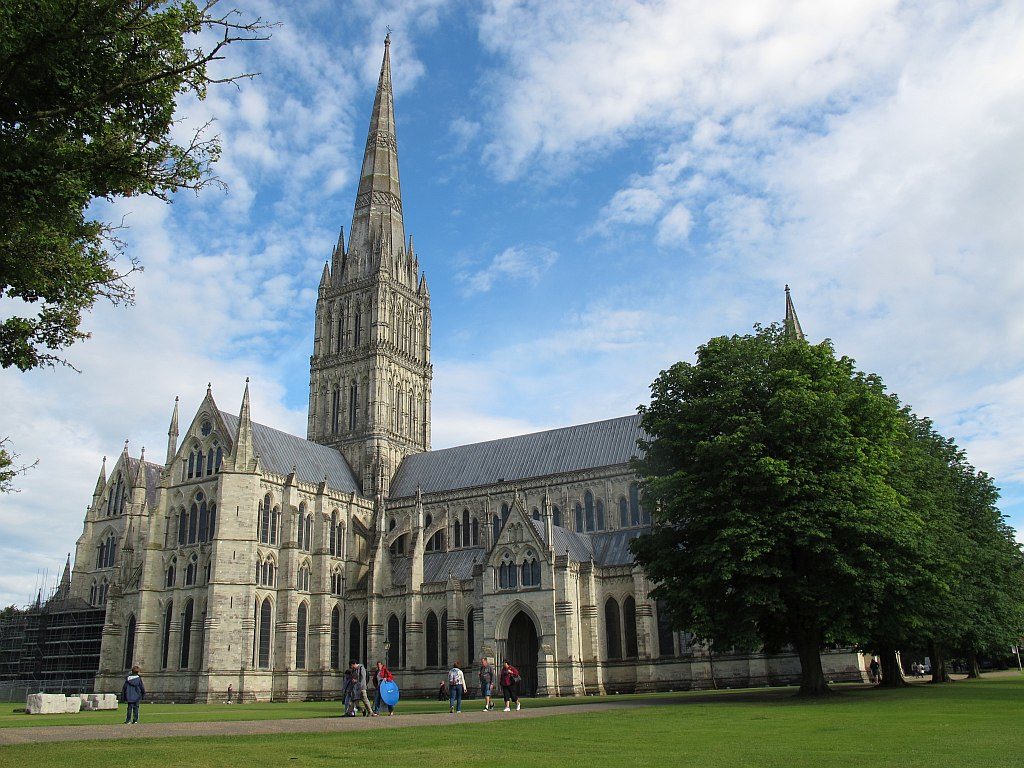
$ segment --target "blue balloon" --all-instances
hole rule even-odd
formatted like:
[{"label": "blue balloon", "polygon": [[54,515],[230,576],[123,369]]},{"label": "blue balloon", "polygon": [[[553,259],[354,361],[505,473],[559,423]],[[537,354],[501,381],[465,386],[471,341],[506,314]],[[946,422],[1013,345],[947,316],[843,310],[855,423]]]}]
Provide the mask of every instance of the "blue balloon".
[{"label": "blue balloon", "polygon": [[393,681],[385,681],[380,684],[380,698],[386,705],[394,707],[398,702],[400,697],[400,692],[397,684]]}]

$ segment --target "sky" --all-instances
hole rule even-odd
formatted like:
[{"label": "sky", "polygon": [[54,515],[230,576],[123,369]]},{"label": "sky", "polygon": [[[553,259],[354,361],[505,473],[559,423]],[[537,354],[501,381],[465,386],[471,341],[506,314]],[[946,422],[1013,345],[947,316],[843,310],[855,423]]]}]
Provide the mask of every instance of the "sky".
[{"label": "sky", "polygon": [[405,224],[430,285],[433,326],[433,448],[625,415],[647,400],[652,379],[710,338],[782,319],[786,283],[810,340],[828,339],[964,448],[973,464],[995,476],[1010,523],[1024,530],[1024,194],[1024,4],[1017,2],[776,1],[374,0],[286,3],[239,0],[238,7],[279,24],[269,41],[230,48],[215,74],[261,73],[251,81],[212,87],[205,101],[181,100],[176,133],[182,140],[211,118],[224,148],[215,172],[228,189],[177,194],[170,204],[143,198],[96,203],[95,215],[127,224],[122,239],[146,269],[131,277],[137,301],[129,308],[98,304],[84,322],[93,337],[68,351],[73,370],[0,371],[0,429],[24,460],[40,462],[0,501],[0,604],[25,603],[52,584],[79,535],[103,455],[115,459],[127,438],[131,455],[163,462],[172,405],[177,395],[187,424],[210,384],[219,407],[236,412],[249,376],[254,420],[304,436],[316,290],[324,262],[351,215],[385,34],[389,26]]}]

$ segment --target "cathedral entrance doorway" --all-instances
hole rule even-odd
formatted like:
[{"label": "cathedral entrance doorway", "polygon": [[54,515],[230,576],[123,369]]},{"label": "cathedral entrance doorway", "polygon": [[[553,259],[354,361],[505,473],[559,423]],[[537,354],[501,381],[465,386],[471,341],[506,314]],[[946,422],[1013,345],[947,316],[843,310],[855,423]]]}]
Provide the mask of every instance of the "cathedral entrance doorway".
[{"label": "cathedral entrance doorway", "polygon": [[525,696],[535,697],[538,685],[538,665],[539,642],[537,629],[530,617],[525,612],[521,611],[514,617],[509,627],[506,649],[506,657],[520,672],[522,679],[520,686],[520,693]]}]

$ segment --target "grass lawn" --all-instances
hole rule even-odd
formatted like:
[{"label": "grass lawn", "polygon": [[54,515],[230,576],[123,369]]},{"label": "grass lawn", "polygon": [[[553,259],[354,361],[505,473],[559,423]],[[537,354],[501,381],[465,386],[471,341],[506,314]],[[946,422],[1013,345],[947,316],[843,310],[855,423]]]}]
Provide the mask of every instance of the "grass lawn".
[{"label": "grass lawn", "polygon": [[[751,766],[774,768],[900,766],[986,768],[1021,765],[1024,760],[1024,678],[1008,677],[935,686],[918,686],[897,692],[847,689],[825,701],[803,701],[771,691],[753,696],[725,692],[713,697],[677,696],[662,705],[518,720],[504,715],[487,724],[461,724],[439,717],[437,726],[347,733],[109,741],[0,747],[0,765],[45,768],[74,764],[204,768],[261,765],[335,766],[346,761],[394,766],[590,766],[634,768],[647,765],[704,768]],[[283,705],[283,713],[313,705]]]},{"label": "grass lawn", "polygon": [[[341,701],[313,702],[231,704],[142,704],[141,715],[146,723],[269,720],[330,717],[339,717],[343,711]],[[29,716],[23,713],[24,703],[0,702],[0,728],[64,725],[73,726],[117,723],[124,719],[125,705],[121,704],[118,711],[85,711],[73,714],[39,715]],[[527,699],[527,706],[534,708],[541,706],[560,706],[601,702],[670,699],[687,693],[670,693],[627,696]],[[399,714],[447,713],[448,701],[417,699],[408,700],[402,699],[396,710]],[[463,708],[468,711],[482,709],[483,699],[464,699]],[[775,689],[774,693],[786,695],[796,689]],[[500,709],[502,702],[499,694],[495,704]],[[722,691],[717,695],[728,695],[730,691]]]}]

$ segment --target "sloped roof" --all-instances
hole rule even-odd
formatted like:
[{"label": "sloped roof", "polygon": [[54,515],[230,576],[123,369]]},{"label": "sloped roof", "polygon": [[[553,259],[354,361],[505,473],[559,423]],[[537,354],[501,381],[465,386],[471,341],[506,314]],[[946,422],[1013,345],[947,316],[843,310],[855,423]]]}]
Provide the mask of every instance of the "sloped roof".
[{"label": "sloped roof", "polygon": [[[473,562],[483,562],[486,558],[486,551],[479,547],[470,548],[436,552],[428,552],[424,554],[424,583],[446,582],[450,572],[457,581],[471,578]],[[392,580],[395,585],[408,586],[411,567],[411,561],[409,556],[392,557]]]},{"label": "sloped roof", "polygon": [[[321,445],[261,424],[253,422],[253,440],[255,451],[263,468],[276,474],[287,475],[295,468],[298,479],[311,484],[320,483],[326,477],[328,486],[333,489],[348,492],[359,490],[359,486],[344,456],[335,449]],[[238,416],[220,410],[221,416],[235,439],[238,429]]]},{"label": "sloped roof", "polygon": [[589,534],[595,550],[595,562],[603,566],[630,565],[634,563],[635,559],[629,548],[629,542],[641,535],[651,532],[649,527],[633,528]]},{"label": "sloped roof", "polygon": [[[160,474],[164,467],[147,461],[144,461],[146,492],[146,503],[148,507],[152,508],[156,506],[160,483]],[[127,476],[133,482],[138,472],[140,460],[129,456],[127,463]]]},{"label": "sloped roof", "polygon": [[626,463],[638,453],[637,442],[642,436],[639,414],[624,417],[411,455],[403,460],[390,487],[390,498],[399,498],[415,495],[418,486],[424,494],[520,480]]}]

